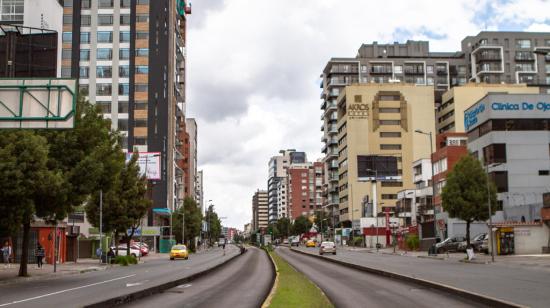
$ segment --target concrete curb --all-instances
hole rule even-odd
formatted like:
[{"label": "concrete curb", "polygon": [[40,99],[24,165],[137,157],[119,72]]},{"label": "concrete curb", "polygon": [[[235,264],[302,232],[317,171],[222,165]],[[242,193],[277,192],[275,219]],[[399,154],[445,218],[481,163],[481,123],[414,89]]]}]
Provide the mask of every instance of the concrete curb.
[{"label": "concrete curb", "polygon": [[189,282],[205,275],[229,263],[234,260],[242,254],[236,254],[223,262],[211,268],[205,270],[201,272],[196,273],[190,276],[147,288],[142,290],[136,291],[131,293],[118,296],[105,300],[100,301],[95,303],[84,306],[85,307],[113,307],[147,297]]},{"label": "concrete curb", "polygon": [[45,281],[57,279],[68,276],[75,275],[83,274],[85,273],[99,271],[103,271],[107,269],[106,267],[95,267],[93,268],[86,268],[79,270],[61,270],[57,273],[49,275],[48,274],[44,275],[31,275],[27,277],[23,277],[13,276],[13,278],[0,281],[0,286],[5,285],[18,284],[22,284],[33,281]]},{"label": "concrete curb", "polygon": [[265,298],[265,299],[261,307],[265,308],[269,307],[278,287],[279,281],[279,271],[276,264],[269,253],[266,251],[264,251],[268,256],[271,262],[274,273],[275,278],[273,282],[272,286]]},{"label": "concrete curb", "polygon": [[522,308],[529,307],[511,302],[495,298],[477,293],[458,288],[444,284],[431,281],[384,270],[364,266],[350,263],[334,259],[316,255],[294,249],[290,249],[291,251],[337,264],[362,271],[378,275],[408,282],[455,294],[455,295],[481,303],[489,306],[498,307]]}]

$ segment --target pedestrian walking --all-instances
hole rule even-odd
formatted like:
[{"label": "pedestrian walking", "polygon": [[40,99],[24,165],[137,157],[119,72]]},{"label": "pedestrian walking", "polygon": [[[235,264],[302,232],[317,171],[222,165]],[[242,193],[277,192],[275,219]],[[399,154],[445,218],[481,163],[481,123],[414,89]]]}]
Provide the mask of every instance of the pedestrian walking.
[{"label": "pedestrian walking", "polygon": [[45,251],[44,249],[38,241],[37,246],[35,253],[37,264],[37,265],[40,270],[43,266],[43,259],[45,255]]},{"label": "pedestrian walking", "polygon": [[13,251],[11,246],[9,242],[7,241],[5,241],[4,245],[2,248],[2,255],[4,266],[4,268],[11,268],[10,258],[12,257]]},{"label": "pedestrian walking", "polygon": [[223,245],[222,243],[223,252],[223,256],[225,256],[226,252],[225,250],[226,242],[224,241]]}]

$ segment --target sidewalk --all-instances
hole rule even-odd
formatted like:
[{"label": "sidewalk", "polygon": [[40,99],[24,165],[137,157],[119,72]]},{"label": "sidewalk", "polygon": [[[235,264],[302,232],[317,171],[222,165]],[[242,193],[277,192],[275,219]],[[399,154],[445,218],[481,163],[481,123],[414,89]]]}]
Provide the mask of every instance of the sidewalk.
[{"label": "sidewalk", "polygon": [[69,262],[62,264],[58,264],[56,267],[56,271],[54,274],[54,266],[51,264],[44,264],[41,269],[37,268],[36,264],[28,264],[27,270],[29,277],[18,277],[19,268],[19,264],[11,264],[11,268],[4,268],[4,264],[0,265],[0,285],[29,281],[29,280],[46,279],[58,277],[66,275],[86,273],[87,272],[105,270],[111,266],[99,264],[99,260],[95,259],[79,259],[77,263]]}]

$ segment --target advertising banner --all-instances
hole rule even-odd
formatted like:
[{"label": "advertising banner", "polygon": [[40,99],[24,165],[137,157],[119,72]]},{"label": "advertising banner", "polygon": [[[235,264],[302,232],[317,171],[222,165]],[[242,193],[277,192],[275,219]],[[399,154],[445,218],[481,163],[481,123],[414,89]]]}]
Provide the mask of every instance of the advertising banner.
[{"label": "advertising banner", "polygon": [[[142,175],[145,174],[148,180],[160,180],[161,178],[160,172],[161,166],[160,160],[161,152],[139,152],[138,163]],[[126,162],[130,161],[133,154],[131,151],[126,154]]]}]

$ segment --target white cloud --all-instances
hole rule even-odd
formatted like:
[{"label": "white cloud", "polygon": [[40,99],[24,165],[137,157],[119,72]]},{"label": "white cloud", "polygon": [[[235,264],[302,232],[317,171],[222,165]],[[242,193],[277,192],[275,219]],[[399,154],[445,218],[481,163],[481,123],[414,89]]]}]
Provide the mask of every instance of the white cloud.
[{"label": "white cloud", "polygon": [[[188,115],[197,117],[199,128],[199,166],[205,170],[204,182],[205,198],[213,200],[219,213],[228,217],[225,224],[240,228],[251,219],[251,198],[254,191],[266,188],[268,159],[282,149],[293,148],[306,151],[310,159],[321,157],[320,100],[319,75],[330,57],[353,57],[362,43],[403,41],[407,39],[429,40],[433,51],[460,51],[460,41],[467,35],[474,35],[486,27],[496,27],[506,20],[524,21],[534,29],[548,29],[546,18],[548,2],[532,0],[510,1],[501,5],[489,0],[442,1],[420,0],[375,1],[349,0],[281,0],[277,1],[257,0],[204,0],[193,2],[193,14],[189,17],[188,54]],[[528,2],[533,7],[523,7]],[[496,10],[501,17],[494,17]]]}]

